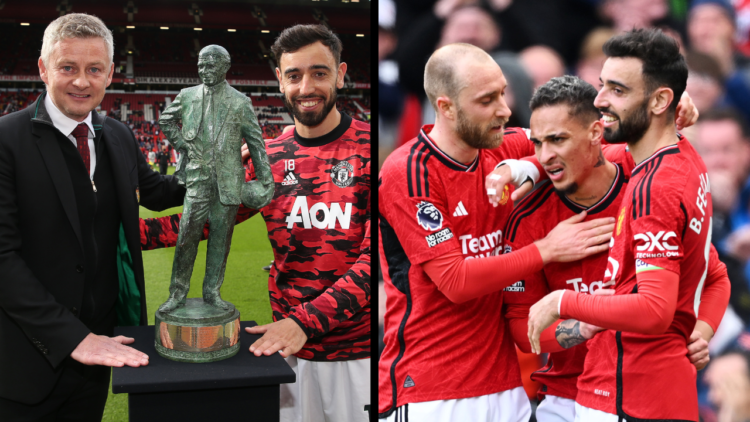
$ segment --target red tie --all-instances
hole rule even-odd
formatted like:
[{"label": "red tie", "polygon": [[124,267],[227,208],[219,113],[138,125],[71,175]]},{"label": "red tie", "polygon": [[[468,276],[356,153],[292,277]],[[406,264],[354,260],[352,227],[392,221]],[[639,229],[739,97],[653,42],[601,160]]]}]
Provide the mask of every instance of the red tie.
[{"label": "red tie", "polygon": [[90,152],[88,142],[88,127],[85,123],[81,123],[73,130],[72,135],[76,138],[78,151],[81,155],[86,168],[87,172],[90,173]]}]

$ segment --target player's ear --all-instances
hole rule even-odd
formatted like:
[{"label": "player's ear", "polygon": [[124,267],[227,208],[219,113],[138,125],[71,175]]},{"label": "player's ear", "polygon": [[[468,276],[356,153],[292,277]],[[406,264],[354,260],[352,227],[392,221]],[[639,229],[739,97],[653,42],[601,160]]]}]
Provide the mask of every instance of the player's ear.
[{"label": "player's ear", "polygon": [[661,115],[667,111],[674,98],[674,93],[671,88],[665,87],[660,87],[653,92],[651,96],[650,103],[651,112],[656,115]]},{"label": "player's ear", "polygon": [[284,93],[284,86],[282,82],[282,78],[280,69],[278,68],[280,67],[276,67],[275,70],[276,75],[277,79],[279,82],[279,88],[281,93]]},{"label": "player's ear", "polygon": [[591,123],[589,130],[589,136],[591,145],[597,145],[601,144],[603,137],[604,130],[602,121],[598,119]]},{"label": "player's ear", "polygon": [[455,120],[456,116],[455,112],[456,108],[454,103],[449,97],[445,96],[441,96],[436,99],[436,103],[438,114],[444,116],[450,120]]}]

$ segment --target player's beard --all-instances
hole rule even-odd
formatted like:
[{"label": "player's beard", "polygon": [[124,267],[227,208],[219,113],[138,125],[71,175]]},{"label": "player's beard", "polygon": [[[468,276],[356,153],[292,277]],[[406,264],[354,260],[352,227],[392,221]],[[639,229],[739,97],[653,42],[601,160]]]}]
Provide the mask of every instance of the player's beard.
[{"label": "player's beard", "polygon": [[[306,126],[314,127],[320,124],[328,115],[336,104],[337,98],[337,90],[335,85],[330,92],[327,100],[320,95],[304,96],[298,96],[291,99],[291,101],[288,99],[286,94],[282,95],[284,104],[287,109],[297,121]],[[320,111],[304,112],[297,107],[297,101],[307,99],[316,99],[321,98],[324,102],[323,107]]]},{"label": "player's beard", "polygon": [[471,122],[460,108],[457,108],[457,122],[456,131],[460,139],[472,148],[481,149],[492,149],[500,146],[503,139],[503,129],[496,134],[491,133],[493,127],[500,126],[504,126],[507,122],[507,118],[502,118],[494,121],[484,127],[482,125]]},{"label": "player's beard", "polygon": [[651,123],[651,117],[648,111],[648,106],[649,98],[647,97],[639,107],[625,120],[620,119],[620,116],[608,109],[600,109],[600,111],[609,113],[617,117],[619,123],[617,131],[613,131],[612,128],[605,127],[604,132],[604,139],[609,143],[615,144],[628,143],[637,143],[644,135]]}]

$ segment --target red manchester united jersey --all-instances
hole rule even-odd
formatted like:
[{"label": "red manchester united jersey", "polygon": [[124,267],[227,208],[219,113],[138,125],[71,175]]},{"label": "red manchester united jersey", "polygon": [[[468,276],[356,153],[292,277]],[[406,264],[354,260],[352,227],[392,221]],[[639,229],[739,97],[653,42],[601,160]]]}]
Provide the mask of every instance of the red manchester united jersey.
[{"label": "red manchester united jersey", "polygon": [[[546,181],[522,201],[518,205],[511,216],[505,234],[505,251],[517,250],[544,237],[561,221],[587,210],[586,220],[617,216],[627,185],[627,176],[620,165],[616,165],[616,176],[609,190],[598,203],[586,208],[574,203],[563,194],[555,190],[551,182]],[[534,273],[503,291],[504,313],[507,319],[527,320],[530,307],[551,291],[566,289],[584,293],[591,293],[598,289],[612,286],[611,277],[612,265],[608,265],[608,252],[603,252],[578,261],[566,263],[548,263],[542,271]],[[546,365],[532,374],[531,378],[541,383],[540,395],[548,394],[575,400],[577,391],[576,382],[583,369],[587,347],[585,343],[550,355]]]},{"label": "red manchester united jersey", "polygon": [[460,251],[466,260],[502,254],[503,229],[512,210],[509,191],[504,192],[501,205],[496,208],[489,204],[484,184],[485,178],[502,159],[527,157],[533,153],[533,146],[524,135],[514,130],[507,130],[502,147],[492,150],[480,150],[475,160],[467,164],[458,162],[442,152],[429,137],[432,125],[423,128],[418,137],[393,152],[382,167],[379,180],[379,227],[382,241],[381,256],[387,301],[384,338],[385,346],[379,362],[379,412],[382,417],[406,403],[473,397],[504,391],[521,385],[519,367],[506,322],[501,316],[502,293],[498,292],[457,304],[446,298],[423,270],[421,265],[450,251]]},{"label": "red manchester united jersey", "polygon": [[[309,339],[296,356],[307,360],[324,361],[356,360],[370,357],[370,157],[370,124],[355,120],[342,113],[341,123],[333,131],[319,138],[309,139],[300,137],[295,130],[265,143],[275,183],[274,196],[270,204],[260,210],[266,223],[270,242],[274,253],[274,260],[269,277],[269,291],[274,321],[291,317],[303,328]],[[246,180],[254,178],[252,165],[248,160]],[[245,209],[248,217],[256,211]]]},{"label": "red manchester united jersey", "polygon": [[623,416],[629,420],[698,420],[698,411],[695,384],[696,370],[686,355],[686,344],[696,322],[701,292],[706,278],[710,246],[712,210],[710,188],[704,164],[688,141],[681,137],[678,143],[661,149],[635,167],[617,218],[610,254],[617,296],[638,292],[636,274],[643,271],[667,270],[679,275],[679,288],[674,319],[664,334],[652,335],[606,330],[590,340],[583,374],[579,377],[577,402],[584,406]]}]

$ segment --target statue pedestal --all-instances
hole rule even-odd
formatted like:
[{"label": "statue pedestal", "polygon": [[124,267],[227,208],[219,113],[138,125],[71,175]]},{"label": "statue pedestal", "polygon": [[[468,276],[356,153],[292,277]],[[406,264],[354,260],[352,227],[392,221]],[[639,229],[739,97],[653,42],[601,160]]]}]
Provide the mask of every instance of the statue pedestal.
[{"label": "statue pedestal", "polygon": [[232,306],[229,310],[220,309],[205,303],[201,298],[189,298],[185,305],[170,312],[164,313],[157,311],[155,317],[155,350],[162,356],[168,359],[180,362],[199,363],[219,361],[234,356],[240,349],[239,336],[240,328],[239,311]]},{"label": "statue pedestal", "polygon": [[197,421],[207,421],[216,419],[218,413],[225,420],[242,421],[248,420],[270,422],[279,420],[279,384],[296,382],[296,375],[279,353],[257,357],[247,350],[262,335],[246,333],[243,328],[258,325],[252,321],[243,321],[240,335],[241,351],[232,358],[200,365],[186,365],[159,356],[154,347],[154,326],[116,327],[115,334],[134,338],[135,342],[128,345],[150,356],[150,363],[145,367],[114,367],[112,374],[112,393],[128,393],[128,414],[130,422]]}]

